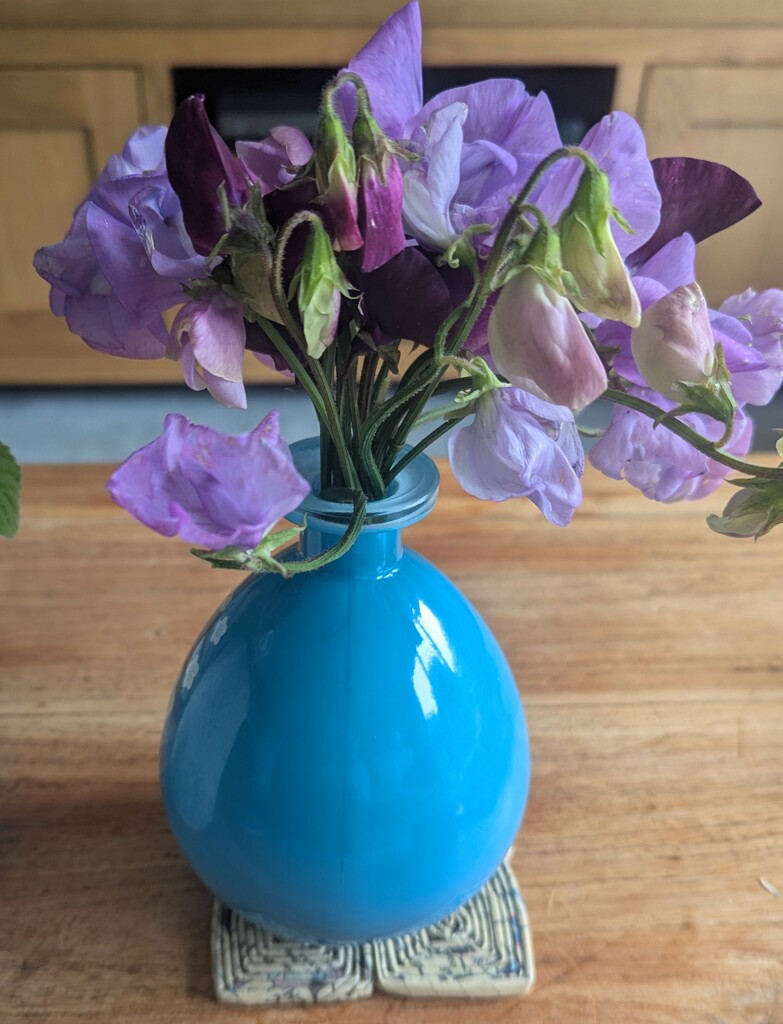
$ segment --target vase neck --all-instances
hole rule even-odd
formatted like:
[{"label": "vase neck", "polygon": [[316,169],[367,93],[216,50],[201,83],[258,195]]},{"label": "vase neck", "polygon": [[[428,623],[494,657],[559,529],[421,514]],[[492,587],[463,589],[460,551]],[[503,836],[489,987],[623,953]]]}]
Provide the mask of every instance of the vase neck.
[{"label": "vase neck", "polygon": [[[385,498],[367,503],[365,520],[358,537],[346,553],[318,571],[358,575],[381,575],[392,570],[402,556],[402,530],[424,518],[434,506],[438,491],[439,475],[435,464],[425,455],[420,455],[401,470],[392,483]],[[330,502],[318,496],[320,476],[320,443],[317,437],[293,443],[291,450],[297,470],[311,485],[311,492],[296,511],[290,514],[289,519],[299,525],[306,524],[299,543],[299,551],[302,557],[317,556],[333,547],[348,529],[352,513],[352,504]]]},{"label": "vase neck", "polygon": [[[319,570],[331,574],[370,577],[377,577],[393,571],[402,556],[402,529],[391,528],[383,530],[363,530],[350,549],[341,557]],[[300,552],[303,557],[316,556],[331,548],[339,541],[341,534],[325,528],[317,521],[310,521],[300,537]]]}]

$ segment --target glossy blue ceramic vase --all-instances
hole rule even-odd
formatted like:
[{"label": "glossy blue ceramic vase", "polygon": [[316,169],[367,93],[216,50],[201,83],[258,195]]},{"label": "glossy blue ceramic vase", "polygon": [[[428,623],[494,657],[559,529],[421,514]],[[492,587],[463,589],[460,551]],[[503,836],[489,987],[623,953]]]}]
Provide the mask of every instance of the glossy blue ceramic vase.
[{"label": "glossy blue ceramic vase", "polygon": [[[458,907],[485,883],[501,862],[520,824],[529,785],[529,751],[522,709],[509,667],[489,629],[456,587],[424,558],[402,547],[401,530],[431,512],[437,496],[438,472],[431,459],[421,455],[400,474],[386,499],[368,504],[367,523],[348,554],[317,571],[283,579],[276,575],[251,575],[219,608],[194,646],[175,689],[162,740],[161,768],[164,802],[177,841],[202,881],[229,906],[278,935],[328,943],[372,940],[432,924]],[[292,446],[297,466],[315,488],[298,512],[308,523],[293,558],[316,553],[334,544],[344,530],[350,507],[317,499],[318,441]]]}]

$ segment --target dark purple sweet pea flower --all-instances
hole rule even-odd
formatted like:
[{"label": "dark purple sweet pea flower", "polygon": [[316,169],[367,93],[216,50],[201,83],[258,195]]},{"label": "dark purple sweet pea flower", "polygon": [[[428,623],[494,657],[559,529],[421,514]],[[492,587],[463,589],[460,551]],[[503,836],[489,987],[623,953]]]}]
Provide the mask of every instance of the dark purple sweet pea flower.
[{"label": "dark purple sweet pea flower", "polygon": [[244,165],[230,150],[209,121],[202,96],[194,95],[183,101],[176,110],[167,135],[165,152],[167,170],[170,181],[181,202],[185,226],[197,253],[208,256],[226,229],[218,190],[223,186],[229,206],[243,207],[249,196],[250,180]]},{"label": "dark purple sweet pea flower", "polygon": [[274,190],[291,183],[295,178],[298,172],[308,164],[313,154],[313,148],[306,136],[298,129],[286,126],[281,126],[272,129],[269,137],[259,142],[237,141],[236,146],[237,155],[251,178],[259,184],[262,194],[266,195]]},{"label": "dark purple sweet pea flower", "polygon": [[628,262],[635,266],[645,262],[671,240],[686,233],[690,235],[698,242],[742,220],[760,206],[761,202],[749,182],[731,169],[719,163],[683,157],[653,159],[652,167],[656,185],[662,199],[660,223],[653,235],[636,243]]},{"label": "dark purple sweet pea flower", "polygon": [[483,499],[501,501],[516,497],[527,497],[540,509],[548,520],[557,526],[567,526],[582,500],[580,480],[584,467],[583,449],[572,414],[566,408],[541,401],[527,392],[514,388],[502,388],[488,393],[479,399],[475,417],[470,425],[459,428],[449,439],[449,458],[456,479],[467,492]]},{"label": "dark purple sweet pea flower", "polygon": [[369,274],[356,274],[356,283],[363,294],[364,311],[369,320],[377,324],[388,338],[395,340],[401,338],[424,345],[432,345],[438,328],[453,308],[452,298],[444,278],[425,255],[416,248],[407,247],[378,269]]},{"label": "dark purple sweet pea flower", "polygon": [[243,380],[243,360],[246,337],[242,303],[220,291],[216,291],[206,299],[188,302],[179,311],[172,326],[168,355],[176,359],[181,359],[185,381],[194,390],[207,390],[218,401],[227,407],[246,408],[246,398]]},{"label": "dark purple sweet pea flower", "polygon": [[170,414],[166,418],[161,436],[129,457],[114,473],[106,487],[115,502],[143,523],[164,536],[175,536],[214,551],[231,545],[247,549],[255,547],[281,517],[285,516],[299,505],[311,488],[294,466],[289,450],[279,433],[279,413],[273,409],[252,432],[228,435],[205,426],[195,425],[179,414]]},{"label": "dark purple sweet pea flower", "polygon": [[[591,449],[588,456],[590,462],[601,472],[614,479],[624,479],[650,499],[662,502],[699,499],[714,491],[731,470],[709,458],[666,429],[664,424],[655,427],[652,420],[643,414],[623,407],[615,407],[610,425],[603,436]],[[753,430],[752,421],[740,410],[736,417],[733,433],[724,450],[743,458],[751,448]],[[718,441],[723,434],[724,426],[706,415],[689,414],[679,418],[709,440]],[[632,392],[665,410],[671,410],[676,403],[646,389],[634,388]]]},{"label": "dark purple sweet pea flower", "polygon": [[179,203],[162,169],[165,128],[141,128],[128,141],[122,154],[112,157],[90,193],[78,209],[64,242],[38,250],[34,262],[36,270],[51,286],[50,304],[55,315],[64,316],[71,331],[97,350],[133,358],[158,358],[165,354],[167,331],[160,313],[182,301],[182,284],[204,276],[206,270],[203,258],[197,256],[184,229]]}]

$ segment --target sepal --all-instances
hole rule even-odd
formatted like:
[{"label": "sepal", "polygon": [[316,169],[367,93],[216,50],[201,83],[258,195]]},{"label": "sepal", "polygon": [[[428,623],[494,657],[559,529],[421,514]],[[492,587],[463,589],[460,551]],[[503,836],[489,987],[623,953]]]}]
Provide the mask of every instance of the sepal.
[{"label": "sepal", "polygon": [[205,561],[209,562],[213,568],[224,568],[248,571],[256,573],[269,572],[276,573],[286,578],[289,574],[285,564],[274,557],[274,553],[283,545],[287,545],[296,540],[307,524],[305,520],[301,526],[294,526],[277,531],[264,537],[255,548],[247,550],[234,546],[230,546],[217,551],[192,548],[191,553]]}]

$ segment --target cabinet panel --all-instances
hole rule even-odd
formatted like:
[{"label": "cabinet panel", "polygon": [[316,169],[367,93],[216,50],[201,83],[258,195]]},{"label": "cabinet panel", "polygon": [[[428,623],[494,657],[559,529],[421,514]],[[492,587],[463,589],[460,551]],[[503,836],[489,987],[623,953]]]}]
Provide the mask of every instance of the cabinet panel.
[{"label": "cabinet panel", "polygon": [[46,309],[48,289],[31,268],[32,255],[39,246],[59,241],[67,230],[73,211],[106,161],[140,122],[134,71],[7,70],[0,72],[0,266],[0,312]]},{"label": "cabinet panel", "polygon": [[752,182],[764,205],[746,220],[698,246],[697,274],[712,304],[747,287],[783,287],[783,197],[779,185],[779,169],[783,161],[783,68],[664,68],[651,69],[646,78],[642,102],[641,119],[652,156],[678,155],[700,157],[725,163]]}]

